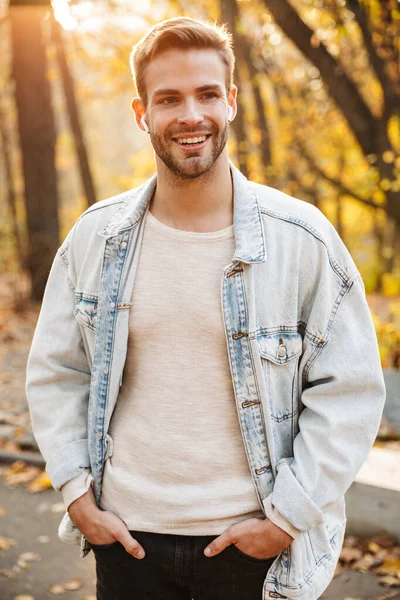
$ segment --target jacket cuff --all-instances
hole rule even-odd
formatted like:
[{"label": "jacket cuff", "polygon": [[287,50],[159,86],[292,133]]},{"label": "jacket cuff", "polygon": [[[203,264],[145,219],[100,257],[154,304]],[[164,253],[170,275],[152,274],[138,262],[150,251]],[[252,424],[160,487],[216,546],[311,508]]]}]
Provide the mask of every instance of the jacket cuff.
[{"label": "jacket cuff", "polygon": [[268,498],[277,511],[295,527],[303,533],[312,529],[325,521],[325,516],[321,510],[307,494],[304,489],[296,478],[290,466],[294,459],[285,458],[280,460],[277,465],[277,474],[273,490]]},{"label": "jacket cuff", "polygon": [[51,481],[53,486],[56,491],[61,491],[61,487],[67,482],[81,473],[82,469],[90,467],[90,461],[88,449],[88,439],[80,439],[66,444],[55,453],[51,457],[46,464],[46,471]]},{"label": "jacket cuff", "polygon": [[69,506],[78,498],[87,492],[89,488],[93,481],[93,478],[90,472],[90,468],[85,468],[83,472],[63,485],[61,489],[66,510],[68,511]]},{"label": "jacket cuff", "polygon": [[279,512],[272,504],[270,497],[269,496],[263,500],[263,504],[267,518],[287,533],[293,538],[296,538],[301,532],[296,528],[284,517]]}]

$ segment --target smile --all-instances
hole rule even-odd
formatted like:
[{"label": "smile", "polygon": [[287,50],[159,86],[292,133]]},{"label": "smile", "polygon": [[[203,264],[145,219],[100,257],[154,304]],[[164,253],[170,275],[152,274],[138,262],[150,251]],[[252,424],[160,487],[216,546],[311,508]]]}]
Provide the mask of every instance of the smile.
[{"label": "smile", "polygon": [[174,142],[178,144],[181,149],[185,150],[189,150],[200,149],[205,146],[209,137],[211,137],[211,134],[201,136],[181,138],[174,139]]}]

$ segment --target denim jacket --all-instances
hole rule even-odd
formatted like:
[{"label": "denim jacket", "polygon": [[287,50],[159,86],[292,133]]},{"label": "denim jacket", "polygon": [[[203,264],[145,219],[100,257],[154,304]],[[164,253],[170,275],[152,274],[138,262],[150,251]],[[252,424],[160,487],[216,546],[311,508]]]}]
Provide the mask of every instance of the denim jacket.
[{"label": "denim jacket", "polygon": [[[350,255],[333,226],[316,207],[272,188],[248,181],[230,161],[234,195],[234,220],[235,250],[230,263],[221,271],[221,308],[239,423],[249,466],[260,504],[266,518],[276,509],[301,532],[274,561],[265,578],[262,600],[273,598],[316,600],[332,580],[343,542],[346,522],[344,495],[365,460],[377,434],[386,396],[377,342],[362,279]],[[157,181],[156,174],[141,186],[93,205],[81,215],[58,250],[50,272],[28,360],[26,390],[35,436],[46,463],[46,468],[55,490],[90,467],[96,503],[100,503],[104,463],[112,455],[112,440],[108,431],[122,379],[127,349],[129,311],[145,218]],[[58,533],[63,541],[81,544],[82,559],[91,548],[65,512]]]}]

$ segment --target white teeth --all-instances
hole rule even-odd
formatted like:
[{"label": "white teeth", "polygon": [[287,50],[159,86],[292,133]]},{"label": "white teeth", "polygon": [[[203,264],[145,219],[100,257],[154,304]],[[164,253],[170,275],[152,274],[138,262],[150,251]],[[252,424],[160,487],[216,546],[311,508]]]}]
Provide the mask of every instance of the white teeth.
[{"label": "white teeth", "polygon": [[182,138],[177,140],[179,143],[184,144],[189,144],[200,143],[206,140],[207,136],[200,136],[202,137],[188,138]]}]

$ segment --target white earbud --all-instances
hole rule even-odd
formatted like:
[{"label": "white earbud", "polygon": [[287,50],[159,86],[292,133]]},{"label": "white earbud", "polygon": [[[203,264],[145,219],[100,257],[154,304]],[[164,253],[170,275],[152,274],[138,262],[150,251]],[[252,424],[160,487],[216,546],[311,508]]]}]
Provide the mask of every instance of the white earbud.
[{"label": "white earbud", "polygon": [[228,120],[229,122],[232,121],[233,117],[233,109],[229,104],[228,113]]},{"label": "white earbud", "polygon": [[143,115],[141,119],[141,124],[142,122],[143,127],[148,134],[149,132],[149,128],[146,121],[145,120],[145,115]]}]

